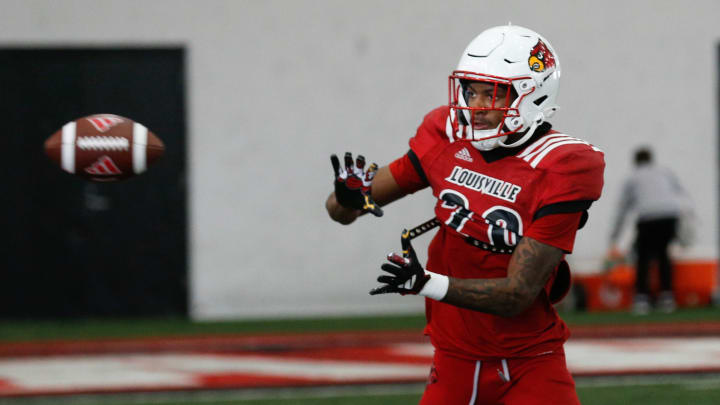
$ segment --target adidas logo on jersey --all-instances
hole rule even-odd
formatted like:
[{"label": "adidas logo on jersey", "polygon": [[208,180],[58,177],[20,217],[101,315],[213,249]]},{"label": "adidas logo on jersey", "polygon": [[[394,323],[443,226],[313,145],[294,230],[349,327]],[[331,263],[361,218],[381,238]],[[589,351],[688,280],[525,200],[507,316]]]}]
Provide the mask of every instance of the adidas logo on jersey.
[{"label": "adidas logo on jersey", "polygon": [[473,162],[473,159],[470,154],[467,148],[464,147],[454,155],[454,157],[468,162]]},{"label": "adidas logo on jersey", "polygon": [[105,155],[102,156],[96,161],[85,169],[86,172],[93,175],[115,175],[122,174],[122,172],[109,156]]}]

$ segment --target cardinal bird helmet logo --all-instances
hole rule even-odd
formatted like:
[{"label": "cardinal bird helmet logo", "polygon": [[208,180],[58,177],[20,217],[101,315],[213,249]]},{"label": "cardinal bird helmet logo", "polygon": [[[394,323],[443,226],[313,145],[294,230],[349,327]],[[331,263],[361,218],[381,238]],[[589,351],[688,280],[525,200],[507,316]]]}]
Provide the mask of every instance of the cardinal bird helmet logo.
[{"label": "cardinal bird helmet logo", "polygon": [[555,66],[555,58],[553,54],[542,40],[538,39],[538,41],[531,51],[528,61],[529,66],[532,71],[537,72],[542,72],[546,70]]}]

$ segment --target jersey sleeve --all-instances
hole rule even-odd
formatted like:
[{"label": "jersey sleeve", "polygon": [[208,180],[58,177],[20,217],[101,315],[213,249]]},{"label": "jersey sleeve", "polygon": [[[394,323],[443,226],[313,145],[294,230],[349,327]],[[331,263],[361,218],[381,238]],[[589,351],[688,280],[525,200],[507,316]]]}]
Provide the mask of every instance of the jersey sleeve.
[{"label": "jersey sleeve", "polygon": [[604,182],[603,175],[605,166],[604,155],[599,149],[585,143],[569,145],[559,153],[552,155],[542,161],[542,168],[545,172],[533,219],[535,221],[545,216],[564,213],[586,212],[592,203],[600,198]]},{"label": "jersey sleeve", "polygon": [[560,249],[567,253],[571,253],[573,249],[575,237],[583,214],[580,212],[562,213],[545,216],[533,222],[524,235],[546,244]]},{"label": "jersey sleeve", "polygon": [[406,193],[413,193],[427,187],[429,184],[422,170],[415,161],[417,158],[413,158],[414,154],[411,149],[407,154],[390,163],[389,168],[392,175],[399,187]]}]

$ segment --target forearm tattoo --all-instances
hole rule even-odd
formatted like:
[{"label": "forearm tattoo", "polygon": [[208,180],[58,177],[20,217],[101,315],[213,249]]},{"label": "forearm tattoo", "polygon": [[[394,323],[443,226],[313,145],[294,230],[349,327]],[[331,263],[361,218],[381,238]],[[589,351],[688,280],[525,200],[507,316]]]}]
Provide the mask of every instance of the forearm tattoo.
[{"label": "forearm tattoo", "polygon": [[562,258],[563,254],[562,250],[542,243],[525,236],[520,241],[513,254],[508,266],[507,277],[503,278],[479,279],[461,279],[451,277],[448,292],[443,302],[465,308],[502,316],[512,316],[521,313],[533,302]]}]

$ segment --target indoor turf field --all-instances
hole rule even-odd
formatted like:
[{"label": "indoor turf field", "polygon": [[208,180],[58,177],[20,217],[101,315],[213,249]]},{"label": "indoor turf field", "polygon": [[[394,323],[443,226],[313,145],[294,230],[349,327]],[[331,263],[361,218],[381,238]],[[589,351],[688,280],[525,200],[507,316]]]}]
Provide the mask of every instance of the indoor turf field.
[{"label": "indoor turf field", "polygon": [[[37,404],[120,405],[265,405],[400,405],[417,404],[422,392],[422,386],[408,387],[380,387],[354,388],[350,390],[292,390],[270,393],[254,392],[250,393],[229,391],[221,392],[191,393],[161,393],[139,395],[133,394],[118,396],[90,396],[58,398],[42,398],[0,399],[1,404]],[[714,405],[720,403],[720,377],[714,376],[710,378],[667,377],[662,384],[651,384],[641,379],[618,379],[614,381],[607,380],[598,383],[578,381],[578,393],[583,405],[631,404],[636,405]]]},{"label": "indoor turf field", "polygon": [[[197,336],[210,337],[237,336],[259,334],[308,334],[367,331],[390,331],[419,332],[423,324],[423,316],[396,316],[392,317],[367,317],[230,322],[191,322],[180,319],[110,320],[99,321],[95,320],[64,322],[3,322],[0,326],[0,339],[6,348],[21,342],[44,345],[60,341],[77,343],[129,338],[158,339]],[[300,404],[415,404],[422,392],[422,383],[413,382],[404,384],[380,384],[342,385],[297,388],[281,387],[254,389],[233,389],[154,392],[146,393],[141,392],[47,396],[0,396],[0,404],[176,404],[180,405],[201,404],[243,404],[247,405]],[[720,375],[713,373],[681,373],[669,375],[585,376],[577,377],[578,391],[583,404],[720,404]],[[563,318],[575,329],[584,333],[595,328],[623,326],[630,329],[644,326],[648,330],[674,324],[677,330],[690,330],[700,324],[715,324],[720,318],[720,310],[708,308],[680,310],[672,314],[655,314],[645,317],[638,317],[623,313],[564,313]]]}]

